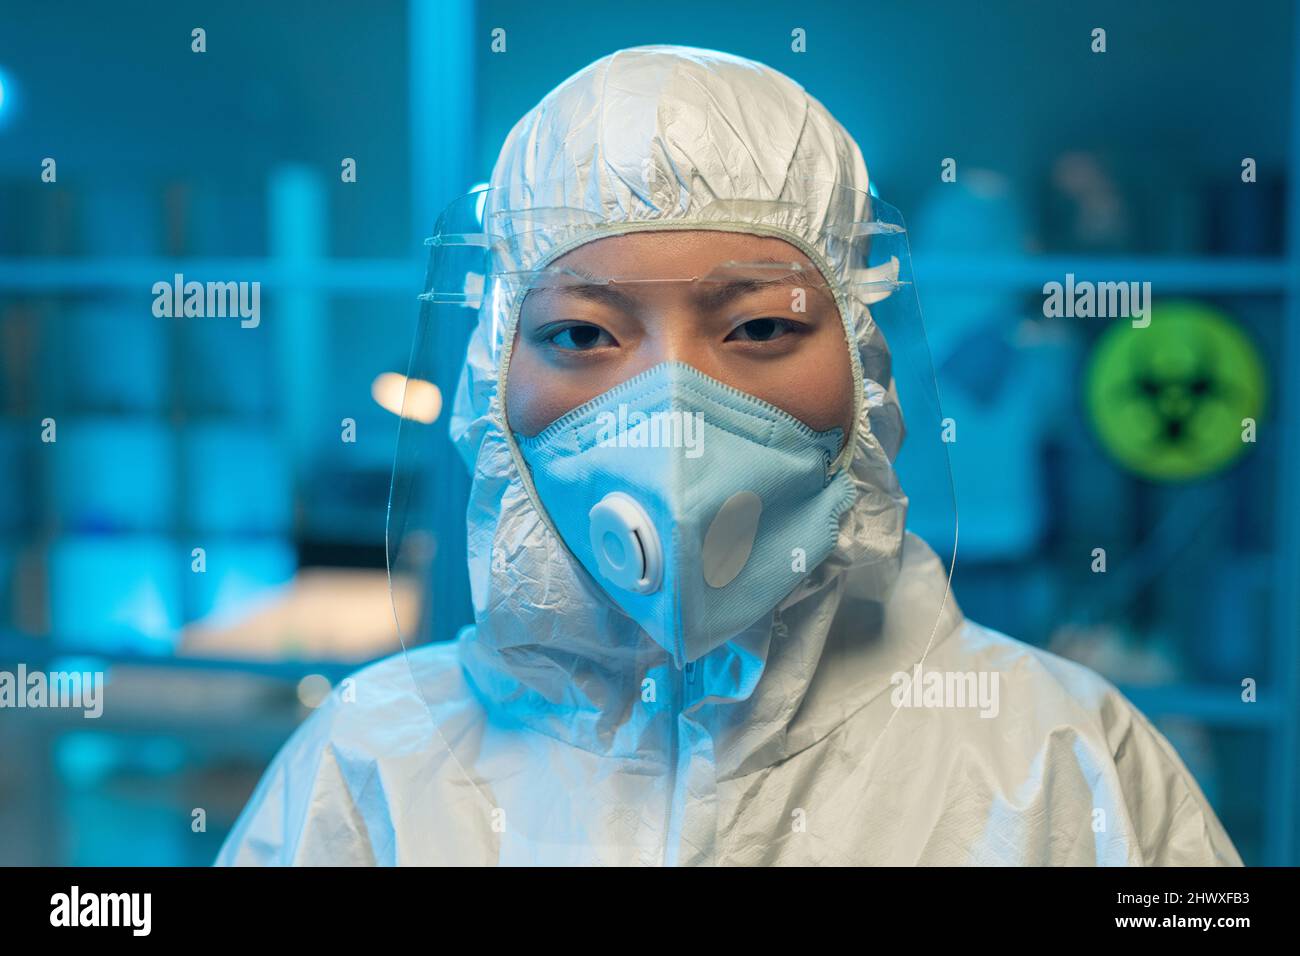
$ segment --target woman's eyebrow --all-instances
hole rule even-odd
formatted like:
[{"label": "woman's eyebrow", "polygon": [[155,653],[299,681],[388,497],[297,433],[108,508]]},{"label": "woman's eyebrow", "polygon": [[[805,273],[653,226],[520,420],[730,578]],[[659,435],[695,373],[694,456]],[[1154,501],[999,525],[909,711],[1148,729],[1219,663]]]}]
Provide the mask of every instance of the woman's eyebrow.
[{"label": "woman's eyebrow", "polygon": [[741,297],[776,287],[787,286],[793,288],[817,288],[821,283],[806,272],[793,270],[771,278],[747,278],[718,282],[706,282],[701,285],[702,290],[696,297],[697,305],[708,310],[716,310]]},{"label": "woman's eyebrow", "polygon": [[[819,276],[804,269],[791,269],[771,278],[750,277],[727,280],[682,280],[698,281],[701,291],[695,295],[696,304],[703,309],[716,310],[738,298],[776,287],[807,288],[818,289],[821,284]],[[638,282],[671,281],[638,279],[621,280],[597,277],[576,266],[565,268],[580,281],[569,284],[547,286],[533,291],[572,296],[605,304],[631,312],[638,306],[636,298],[618,287],[634,285]],[[753,265],[791,265],[774,259],[754,260]]]},{"label": "woman's eyebrow", "polygon": [[548,286],[540,288],[533,291],[572,296],[598,302],[628,311],[632,311],[636,305],[634,297],[620,290],[606,280],[602,280],[576,267],[568,267],[568,271],[574,274],[582,281],[571,284]]}]

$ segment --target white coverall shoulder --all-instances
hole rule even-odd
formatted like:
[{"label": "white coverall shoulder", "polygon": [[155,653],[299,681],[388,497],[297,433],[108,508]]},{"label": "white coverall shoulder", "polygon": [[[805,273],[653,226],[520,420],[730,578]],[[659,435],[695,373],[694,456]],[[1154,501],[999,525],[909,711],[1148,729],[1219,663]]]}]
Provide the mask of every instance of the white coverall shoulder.
[{"label": "white coverall shoulder", "polygon": [[[880,751],[867,763],[860,759],[874,732],[868,713],[842,726],[833,738],[775,767],[760,769],[729,782],[737,812],[722,862],[737,864],[1240,866],[1240,859],[1193,778],[1161,734],[1113,687],[1088,669],[959,618],[949,636],[934,649],[926,665],[936,670],[998,671],[1003,720],[987,720],[968,710],[903,709]],[[463,676],[454,644],[427,646],[411,655],[413,672],[399,654],[354,674],[348,703],[335,694],[299,729],[276,757],[222,850],[218,865],[489,865],[504,862],[593,862],[594,854],[553,847],[513,847],[484,807],[431,729],[431,715],[413,687],[413,675],[448,704],[433,716],[443,733],[528,778],[534,773],[564,773],[544,799],[555,799],[581,784],[581,761],[558,759],[553,741],[534,738],[526,748],[493,729]],[[785,807],[797,793],[805,829],[796,833]]]}]

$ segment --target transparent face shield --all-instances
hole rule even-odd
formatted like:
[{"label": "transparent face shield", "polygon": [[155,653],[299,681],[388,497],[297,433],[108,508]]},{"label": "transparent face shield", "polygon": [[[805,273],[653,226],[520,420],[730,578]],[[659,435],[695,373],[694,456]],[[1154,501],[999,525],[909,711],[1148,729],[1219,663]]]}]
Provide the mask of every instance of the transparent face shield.
[{"label": "transparent face shield", "polygon": [[[897,678],[919,666],[945,627],[958,527],[947,450],[954,424],[943,419],[912,275],[906,229],[897,211],[874,197],[832,183],[806,183],[800,201],[719,199],[682,221],[606,222],[598,211],[537,202],[556,190],[484,190],[462,197],[442,214],[435,229],[409,368],[384,402],[401,416],[388,516],[387,547],[397,629],[448,769],[481,794],[484,813],[511,821],[498,831],[503,860],[509,844],[531,848],[518,856],[605,862],[711,862],[727,800],[693,800],[762,761],[744,725],[764,708],[763,695],[809,693],[789,678],[793,660],[818,655],[818,674],[835,674],[828,707],[870,727],[861,744],[864,762],[888,732],[898,709]],[[780,288],[794,312],[759,316],[756,321],[798,319],[800,294],[831,303],[843,334],[857,415],[848,431],[815,430],[717,368],[708,375],[679,360],[644,362],[526,436],[503,401],[518,358],[520,317],[530,296],[649,304],[637,321],[652,322],[657,301],[737,301]],[[792,255],[757,259],[704,255],[697,267],[661,274],[640,261],[598,271],[573,268],[570,253],[608,235],[702,229],[781,239]],[[471,622],[465,593],[471,592],[480,635],[504,677],[501,702],[482,683],[490,741],[447,732],[449,681],[430,679],[420,656]],[[683,414],[688,433],[659,443],[655,416]],[[530,510],[536,514],[528,533],[511,540],[495,525]],[[449,438],[450,397],[460,388],[462,451]],[[816,609],[832,590],[841,604],[833,627],[819,625]],[[479,452],[477,488],[465,477],[464,446]],[[689,441],[691,415],[705,423],[703,450]],[[904,517],[933,553],[903,541]],[[551,683],[529,684],[541,660]],[[921,567],[927,586],[905,587]],[[557,792],[556,767],[571,775]],[[811,534],[829,515],[830,534]],[[758,690],[735,687],[757,676]],[[513,684],[512,663],[527,674]],[[484,459],[484,439],[498,450]]]}]

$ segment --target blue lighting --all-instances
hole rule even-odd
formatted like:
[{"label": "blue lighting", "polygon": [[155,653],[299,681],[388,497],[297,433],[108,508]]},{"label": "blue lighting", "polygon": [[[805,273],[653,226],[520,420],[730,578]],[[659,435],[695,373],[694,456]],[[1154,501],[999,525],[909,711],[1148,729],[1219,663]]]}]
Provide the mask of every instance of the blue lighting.
[{"label": "blue lighting", "polygon": [[483,215],[487,197],[486,194],[490,184],[486,182],[480,182],[472,187],[469,191],[471,193],[480,193],[476,203],[476,216],[480,225],[482,224]]},{"label": "blue lighting", "polygon": [[0,66],[0,128],[4,127],[17,115],[20,99],[18,86],[11,78],[10,74]]}]

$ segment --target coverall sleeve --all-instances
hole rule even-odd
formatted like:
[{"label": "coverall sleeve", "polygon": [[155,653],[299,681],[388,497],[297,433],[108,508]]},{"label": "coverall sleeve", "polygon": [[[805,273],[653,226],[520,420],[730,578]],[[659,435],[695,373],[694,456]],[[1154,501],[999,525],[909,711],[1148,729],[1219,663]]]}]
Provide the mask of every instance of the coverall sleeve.
[{"label": "coverall sleeve", "polygon": [[1193,776],[1168,741],[1138,709],[1116,692],[1115,705],[1127,712],[1113,750],[1114,761],[1123,785],[1124,801],[1137,836],[1142,863],[1149,866],[1243,866],[1242,860]]},{"label": "coverall sleeve", "polygon": [[362,817],[353,799],[332,741],[338,705],[336,692],[296,730],[270,763],[222,847],[214,864],[220,866],[375,865]]}]

